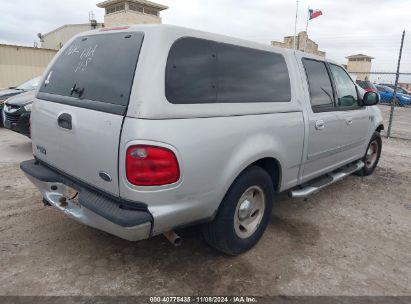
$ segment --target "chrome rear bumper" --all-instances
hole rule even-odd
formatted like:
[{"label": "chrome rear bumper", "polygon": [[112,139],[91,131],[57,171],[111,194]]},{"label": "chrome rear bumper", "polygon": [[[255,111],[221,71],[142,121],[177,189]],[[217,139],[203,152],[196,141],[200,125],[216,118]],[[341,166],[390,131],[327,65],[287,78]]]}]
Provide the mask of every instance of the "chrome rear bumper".
[{"label": "chrome rear bumper", "polygon": [[[127,240],[134,241],[150,238],[152,222],[151,214],[147,211],[134,209],[129,203],[124,206],[119,202],[106,197],[100,193],[96,192],[76,183],[64,176],[51,169],[32,160],[21,163],[20,167],[28,178],[41,192],[45,200],[58,210],[79,222]],[[78,200],[68,197],[67,192],[67,188],[74,188],[78,193]]]}]

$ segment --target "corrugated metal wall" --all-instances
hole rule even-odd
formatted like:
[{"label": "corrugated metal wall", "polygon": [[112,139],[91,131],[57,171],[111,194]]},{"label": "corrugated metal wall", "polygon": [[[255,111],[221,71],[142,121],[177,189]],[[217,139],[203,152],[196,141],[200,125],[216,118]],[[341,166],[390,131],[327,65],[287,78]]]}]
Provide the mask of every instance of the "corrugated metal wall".
[{"label": "corrugated metal wall", "polygon": [[45,49],[28,47],[0,44],[0,88],[5,88],[18,85],[30,79],[42,74],[49,63],[57,52],[57,51]]}]

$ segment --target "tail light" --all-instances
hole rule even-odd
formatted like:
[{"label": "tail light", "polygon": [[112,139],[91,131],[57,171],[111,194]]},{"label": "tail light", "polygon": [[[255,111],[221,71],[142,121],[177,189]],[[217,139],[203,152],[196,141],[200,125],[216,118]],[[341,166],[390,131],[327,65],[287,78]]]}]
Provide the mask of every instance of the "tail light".
[{"label": "tail light", "polygon": [[178,161],[174,153],[169,149],[161,147],[142,145],[136,145],[128,148],[126,156],[126,173],[128,181],[132,184],[140,186],[157,186],[175,183],[179,180],[180,176]]}]

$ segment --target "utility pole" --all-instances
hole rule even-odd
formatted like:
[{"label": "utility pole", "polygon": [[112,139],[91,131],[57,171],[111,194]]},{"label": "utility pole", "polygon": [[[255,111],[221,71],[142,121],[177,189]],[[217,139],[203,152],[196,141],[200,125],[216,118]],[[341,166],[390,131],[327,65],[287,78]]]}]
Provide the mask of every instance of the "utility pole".
[{"label": "utility pole", "polygon": [[387,137],[388,139],[391,135],[391,131],[393,118],[395,108],[395,104],[397,89],[399,78],[400,65],[401,61],[403,45],[404,41],[405,34],[405,30],[403,30],[399,55],[397,67],[396,77],[395,82],[395,86],[393,94],[393,97],[391,101],[391,108],[389,122],[387,133]]}]

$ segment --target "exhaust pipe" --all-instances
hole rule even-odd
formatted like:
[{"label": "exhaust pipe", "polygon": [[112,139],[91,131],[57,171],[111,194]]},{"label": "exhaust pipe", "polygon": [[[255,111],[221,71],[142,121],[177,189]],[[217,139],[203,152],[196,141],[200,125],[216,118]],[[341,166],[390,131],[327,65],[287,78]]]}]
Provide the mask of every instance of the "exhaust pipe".
[{"label": "exhaust pipe", "polygon": [[170,243],[176,247],[178,247],[182,245],[182,238],[173,231],[170,231],[163,234],[166,238],[167,238]]}]

